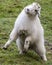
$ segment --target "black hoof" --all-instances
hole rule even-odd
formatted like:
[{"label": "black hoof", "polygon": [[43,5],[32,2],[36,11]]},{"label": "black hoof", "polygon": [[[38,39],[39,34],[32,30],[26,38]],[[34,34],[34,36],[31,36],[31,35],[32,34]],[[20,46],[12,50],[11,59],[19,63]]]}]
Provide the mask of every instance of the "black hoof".
[{"label": "black hoof", "polygon": [[7,50],[7,48],[3,47],[4,50]]},{"label": "black hoof", "polygon": [[24,51],[22,52],[26,54],[27,52],[28,51]]}]

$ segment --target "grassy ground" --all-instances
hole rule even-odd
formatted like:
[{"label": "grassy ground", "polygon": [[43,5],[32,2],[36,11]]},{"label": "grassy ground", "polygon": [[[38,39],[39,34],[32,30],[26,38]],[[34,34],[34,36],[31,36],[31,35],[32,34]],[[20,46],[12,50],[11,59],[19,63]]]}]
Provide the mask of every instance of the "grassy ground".
[{"label": "grassy ground", "polygon": [[15,21],[16,18],[23,8],[27,5],[35,1],[39,2],[42,8],[41,15],[40,20],[41,18],[41,22],[45,30],[45,39],[47,39],[51,44],[52,42],[52,14],[51,16],[52,12],[52,0],[0,0],[0,65],[52,65],[52,52],[49,50],[47,50],[47,55],[48,61],[47,62],[43,62],[40,58],[36,53],[32,51],[28,51],[28,53],[24,55],[19,55],[18,52],[15,42],[12,43],[8,49],[7,51],[6,49],[6,51],[1,48],[6,42],[13,27],[13,25]]}]

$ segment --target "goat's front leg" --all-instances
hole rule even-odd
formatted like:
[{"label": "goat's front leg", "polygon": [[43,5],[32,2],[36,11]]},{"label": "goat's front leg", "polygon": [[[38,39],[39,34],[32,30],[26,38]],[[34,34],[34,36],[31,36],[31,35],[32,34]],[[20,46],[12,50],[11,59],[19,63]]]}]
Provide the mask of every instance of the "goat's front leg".
[{"label": "goat's front leg", "polygon": [[19,54],[23,54],[24,52],[24,42],[23,41],[19,36],[16,41],[16,44],[18,48]]}]

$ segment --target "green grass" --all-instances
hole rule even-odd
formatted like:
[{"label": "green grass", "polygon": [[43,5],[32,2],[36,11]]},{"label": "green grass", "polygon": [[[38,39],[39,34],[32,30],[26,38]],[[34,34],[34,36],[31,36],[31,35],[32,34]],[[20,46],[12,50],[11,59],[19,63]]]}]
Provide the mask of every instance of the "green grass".
[{"label": "green grass", "polygon": [[[51,44],[52,42],[52,0],[0,0],[0,65],[52,65],[52,52],[48,50],[47,51],[47,55],[48,61],[47,62],[43,62],[40,58],[36,53],[32,51],[28,51],[28,53],[23,55],[19,55],[18,50],[14,41],[6,51],[2,49],[2,47],[6,42],[12,29],[16,18],[23,8],[27,5],[33,2],[37,1],[39,4],[40,2],[40,4],[42,8],[41,13],[41,17],[40,17],[42,25],[43,25],[45,32],[45,39],[47,39]],[[48,53],[49,52],[51,53]]]}]

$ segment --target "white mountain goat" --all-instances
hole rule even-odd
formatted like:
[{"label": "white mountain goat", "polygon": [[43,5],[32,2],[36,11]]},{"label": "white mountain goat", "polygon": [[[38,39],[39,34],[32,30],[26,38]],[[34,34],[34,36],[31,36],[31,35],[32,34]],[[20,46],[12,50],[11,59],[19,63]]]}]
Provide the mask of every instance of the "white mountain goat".
[{"label": "white mountain goat", "polygon": [[7,49],[7,48],[11,43],[12,41],[16,40],[16,41],[18,48],[20,54],[22,54],[24,50],[28,50],[29,47],[31,47],[31,44],[35,50],[44,61],[47,61],[46,54],[46,52],[44,44],[44,31],[39,18],[41,8],[39,4],[35,2],[36,3],[33,3],[25,7],[22,11],[17,18],[15,22],[14,27],[12,31],[8,40],[4,46],[3,49]]}]

